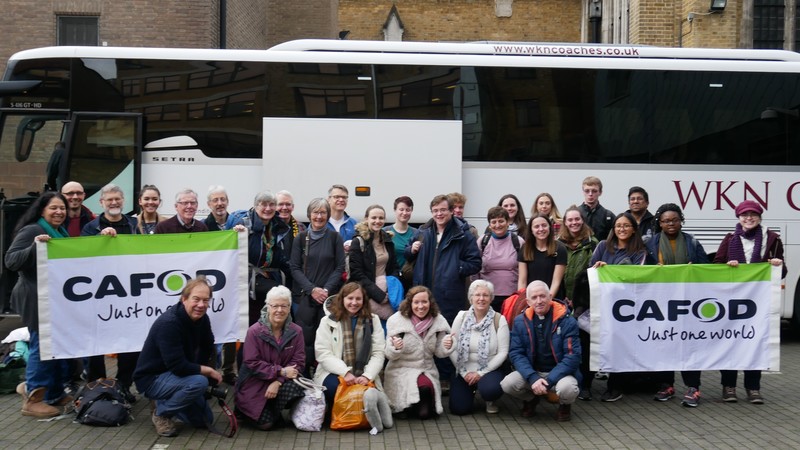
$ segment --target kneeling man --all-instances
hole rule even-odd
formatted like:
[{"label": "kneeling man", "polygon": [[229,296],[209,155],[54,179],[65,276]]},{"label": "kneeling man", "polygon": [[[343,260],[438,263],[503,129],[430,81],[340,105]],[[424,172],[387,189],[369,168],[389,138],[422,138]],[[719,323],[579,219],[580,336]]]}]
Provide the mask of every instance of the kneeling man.
[{"label": "kneeling man", "polygon": [[187,282],[181,294],[180,302],[167,310],[153,323],[142,349],[134,375],[134,380],[139,392],[157,403],[152,418],[158,435],[169,437],[176,436],[177,432],[173,418],[196,427],[204,427],[213,422],[213,416],[204,395],[209,383],[216,385],[222,381],[221,375],[209,365],[213,353],[214,339],[209,319],[206,314],[212,294],[212,289],[205,277],[201,276]]},{"label": "kneeling man", "polygon": [[527,285],[526,298],[528,308],[515,318],[511,334],[509,357],[516,371],[505,377],[500,384],[504,392],[524,401],[522,415],[526,417],[534,416],[537,405],[542,396],[557,396],[559,405],[556,415],[556,421],[570,421],[571,407],[579,393],[579,388],[581,353],[577,320],[569,315],[566,306],[561,303],[552,300],[549,287],[546,283],[537,280]]}]

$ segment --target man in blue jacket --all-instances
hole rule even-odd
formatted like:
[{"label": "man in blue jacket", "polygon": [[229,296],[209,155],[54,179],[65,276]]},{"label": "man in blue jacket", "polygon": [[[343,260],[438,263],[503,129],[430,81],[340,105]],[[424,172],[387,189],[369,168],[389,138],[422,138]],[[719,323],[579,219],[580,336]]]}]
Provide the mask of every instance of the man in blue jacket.
[{"label": "man in blue jacket", "polygon": [[535,413],[535,409],[542,396],[557,395],[559,404],[556,416],[556,421],[569,421],[571,416],[571,405],[577,399],[579,391],[581,351],[577,321],[569,314],[565,305],[552,299],[548,285],[538,280],[527,285],[526,296],[528,308],[514,320],[510,342],[509,357],[516,371],[505,377],[500,384],[504,392],[523,401],[522,417],[532,417]]}]

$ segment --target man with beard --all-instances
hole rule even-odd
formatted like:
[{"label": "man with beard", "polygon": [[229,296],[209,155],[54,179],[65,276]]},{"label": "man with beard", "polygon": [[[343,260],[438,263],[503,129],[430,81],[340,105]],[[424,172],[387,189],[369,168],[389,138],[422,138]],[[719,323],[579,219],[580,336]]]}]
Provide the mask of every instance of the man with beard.
[{"label": "man with beard", "polygon": [[229,202],[227,192],[223,186],[211,186],[208,191],[207,202],[210,212],[204,222],[209,231],[222,231],[228,229],[226,223],[229,217],[227,209]]},{"label": "man with beard", "polygon": [[[81,235],[86,236],[102,235],[115,237],[119,234],[138,234],[137,219],[123,215],[124,199],[124,193],[118,185],[108,184],[100,190],[100,203],[104,211],[96,218],[87,224],[83,229]],[[133,381],[132,378],[139,354],[137,351],[131,353],[120,353],[117,358],[118,364],[117,379],[120,384],[121,389],[129,403],[136,402],[136,396],[129,391]],[[105,357],[101,354],[88,358],[87,379],[90,381],[106,377]]]}]

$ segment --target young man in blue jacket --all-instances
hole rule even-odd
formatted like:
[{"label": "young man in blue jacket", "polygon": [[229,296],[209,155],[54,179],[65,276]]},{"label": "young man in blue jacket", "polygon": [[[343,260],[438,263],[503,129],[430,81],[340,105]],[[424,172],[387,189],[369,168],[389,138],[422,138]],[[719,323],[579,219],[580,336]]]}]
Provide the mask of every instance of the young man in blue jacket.
[{"label": "young man in blue jacket", "polygon": [[522,417],[532,417],[535,413],[535,409],[542,396],[558,395],[559,406],[556,415],[556,421],[569,421],[571,417],[571,405],[577,399],[579,391],[581,351],[577,321],[569,314],[565,305],[552,300],[548,284],[538,280],[527,285],[526,297],[528,308],[514,320],[510,342],[509,357],[516,370],[504,378],[500,385],[504,392],[523,401]]}]

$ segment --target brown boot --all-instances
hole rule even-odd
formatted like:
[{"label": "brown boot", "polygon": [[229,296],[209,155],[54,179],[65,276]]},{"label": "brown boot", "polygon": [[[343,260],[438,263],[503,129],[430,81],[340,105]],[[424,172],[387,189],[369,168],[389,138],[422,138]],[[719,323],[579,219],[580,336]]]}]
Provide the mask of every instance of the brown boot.
[{"label": "brown boot", "polygon": [[32,391],[23,405],[21,413],[25,416],[30,416],[40,418],[46,418],[58,416],[60,414],[61,410],[44,402],[46,388],[40,387]]},{"label": "brown boot", "polygon": [[571,421],[571,405],[567,404],[560,404],[557,410],[555,418],[557,422]]}]

